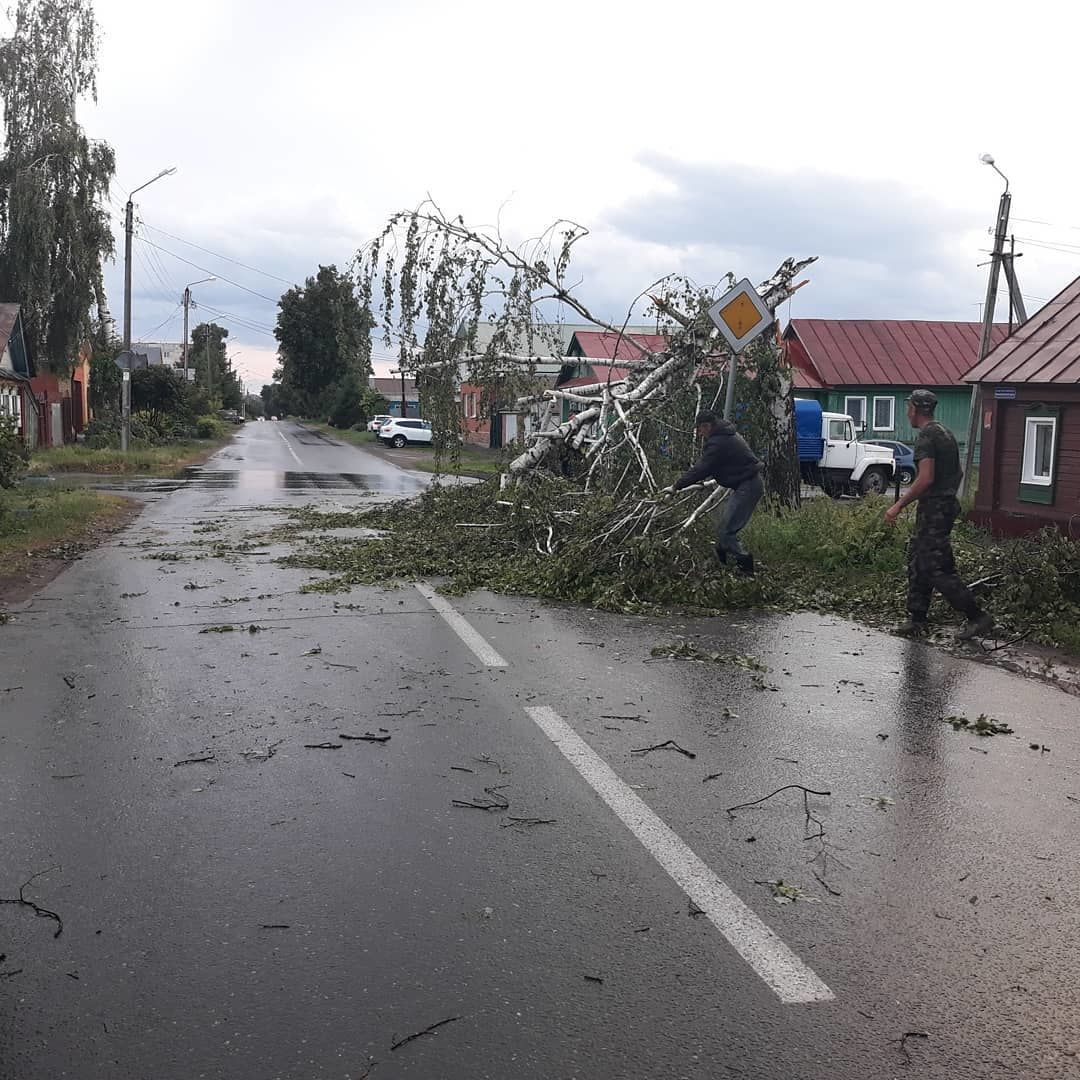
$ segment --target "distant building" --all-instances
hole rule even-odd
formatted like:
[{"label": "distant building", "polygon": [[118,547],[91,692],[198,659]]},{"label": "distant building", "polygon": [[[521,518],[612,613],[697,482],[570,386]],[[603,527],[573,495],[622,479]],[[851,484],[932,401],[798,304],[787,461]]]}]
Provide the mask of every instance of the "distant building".
[{"label": "distant building", "polygon": [[420,417],[420,401],[415,376],[406,374],[403,381],[400,376],[382,377],[371,376],[368,380],[369,387],[384,397],[388,403],[388,414],[398,417],[402,416],[402,397],[405,401],[405,417]]},{"label": "distant building", "polygon": [[[792,364],[797,396],[818,399],[825,410],[852,415],[862,438],[880,438],[912,443],[916,435],[907,421],[905,399],[913,388],[925,387],[934,391],[939,401],[937,416],[953,432],[964,450],[971,392],[964,377],[977,358],[982,323],[888,320],[793,319],[782,335]],[[1007,334],[1007,326],[995,325],[993,342],[1001,342]]]},{"label": "distant building", "polygon": [[0,416],[13,419],[24,440],[32,447],[38,445],[38,415],[36,401],[31,384],[31,369],[23,335],[20,307],[16,304],[0,304]]},{"label": "distant building", "polygon": [[[131,344],[131,352],[137,357],[141,356],[146,358],[146,364],[138,363],[134,366],[157,367],[155,366],[183,367],[183,343],[159,342],[140,342]],[[189,348],[189,366],[192,366],[193,359]]]}]

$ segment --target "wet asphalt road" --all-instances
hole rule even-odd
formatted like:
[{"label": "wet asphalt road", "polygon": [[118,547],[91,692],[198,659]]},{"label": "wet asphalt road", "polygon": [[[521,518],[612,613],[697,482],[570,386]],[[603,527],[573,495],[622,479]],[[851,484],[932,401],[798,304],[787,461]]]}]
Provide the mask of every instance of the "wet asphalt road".
[{"label": "wet asphalt road", "polygon": [[[280,505],[355,506],[417,492],[428,479],[286,424],[253,424],[191,481],[136,484],[149,506],[133,527],[71,568],[0,630],[0,898],[38,873],[24,895],[63,918],[63,931],[23,906],[0,905],[0,1079],[298,1080],[666,1077],[836,1080],[1080,1076],[1080,991],[1074,974],[1080,939],[1080,778],[1077,701],[1053,689],[827,617],[663,621],[541,606],[529,600],[478,595],[452,602],[505,667],[486,664],[415,588],[354,590],[348,597],[299,593],[312,574],[276,566],[277,544],[237,545],[275,522]],[[533,719],[540,708],[556,713],[615,774],[613,799],[639,797],[830,992],[830,1000],[788,1004],[767,981],[770,961],[745,961]],[[768,670],[650,659],[651,648],[686,636],[710,650],[757,658]],[[955,731],[939,717],[983,713],[1010,723],[1016,734],[982,738]],[[804,802],[798,789],[730,815],[724,811],[789,783],[832,793]],[[796,885],[806,895],[780,906],[767,881]],[[392,736],[385,744],[339,738],[367,733]],[[453,801],[510,804],[506,810],[453,806]],[[668,749],[632,753],[670,740],[696,756]],[[200,633],[225,623],[259,632]],[[632,802],[630,823],[655,840]],[[193,543],[222,538],[215,556]],[[424,1037],[393,1044],[452,1017]]]}]

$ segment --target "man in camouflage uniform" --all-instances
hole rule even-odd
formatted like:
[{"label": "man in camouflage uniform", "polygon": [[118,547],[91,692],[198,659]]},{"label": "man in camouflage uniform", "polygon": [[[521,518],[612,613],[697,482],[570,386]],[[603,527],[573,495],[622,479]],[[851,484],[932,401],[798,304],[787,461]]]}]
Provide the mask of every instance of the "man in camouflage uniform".
[{"label": "man in camouflage uniform", "polygon": [[885,512],[885,520],[892,525],[908,503],[918,502],[916,525],[908,553],[908,620],[896,629],[898,634],[915,637],[925,631],[932,595],[935,589],[956,609],[966,615],[967,620],[957,636],[961,641],[988,634],[993,628],[993,619],[982,610],[956,571],[950,539],[952,528],[961,510],[957,495],[962,474],[957,443],[951,432],[933,417],[938,400],[930,390],[918,389],[907,398],[907,413],[910,424],[919,432],[914,450],[918,475],[907,492]]}]

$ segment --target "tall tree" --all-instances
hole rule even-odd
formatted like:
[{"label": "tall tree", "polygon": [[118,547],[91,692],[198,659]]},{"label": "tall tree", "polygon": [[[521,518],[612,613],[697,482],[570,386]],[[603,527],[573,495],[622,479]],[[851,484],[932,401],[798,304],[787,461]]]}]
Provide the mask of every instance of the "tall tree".
[{"label": "tall tree", "polygon": [[370,313],[358,298],[354,278],[332,266],[320,266],[317,276],[306,279],[304,286],[291,289],[281,297],[275,332],[279,345],[282,386],[307,414],[326,412],[336,396],[337,390],[348,375],[364,383],[371,372],[371,352],[370,333],[373,323]]},{"label": "tall tree", "polygon": [[102,261],[113,253],[112,231],[105,205],[116,162],[110,145],[89,140],[76,120],[76,107],[81,98],[96,100],[96,29],[91,0],[20,0],[14,10],[14,35],[0,42],[0,93],[4,114],[4,143],[0,166],[0,296],[21,303],[28,344],[35,358],[62,372],[69,367],[91,330],[91,308],[103,304]]},{"label": "tall tree", "polygon": [[240,409],[242,400],[240,382],[227,356],[226,339],[230,331],[215,323],[196,325],[192,332],[189,359],[195,370],[197,385],[210,392],[215,399],[219,399],[223,408]]}]

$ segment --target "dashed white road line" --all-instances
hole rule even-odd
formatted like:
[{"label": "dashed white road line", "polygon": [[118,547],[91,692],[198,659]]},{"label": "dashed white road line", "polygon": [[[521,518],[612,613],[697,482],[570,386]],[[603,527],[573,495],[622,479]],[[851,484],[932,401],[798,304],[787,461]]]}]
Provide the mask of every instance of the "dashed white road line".
[{"label": "dashed white road line", "polygon": [[297,463],[297,464],[302,466],[302,461],[293,449],[287,438],[285,437],[284,433],[279,430],[278,433],[282,439],[293,458]]},{"label": "dashed white road line", "polygon": [[530,707],[525,710],[571,764],[744,959],[785,1004],[825,1002],[835,998],[829,987],[808,967],[707,866],[558,714],[548,707]]},{"label": "dashed white road line", "polygon": [[457,612],[449,602],[424,583],[416,582],[416,588],[484,665],[489,667],[504,668],[508,666],[507,662],[467,621],[462,615]]},{"label": "dashed white road line", "polygon": [[[705,863],[614,771],[553,709],[545,706],[524,709],[574,768],[749,965],[785,1004],[807,1004],[834,1000],[833,992]],[[507,662],[448,602],[425,583],[416,583],[416,588],[485,666],[507,668]]]}]

